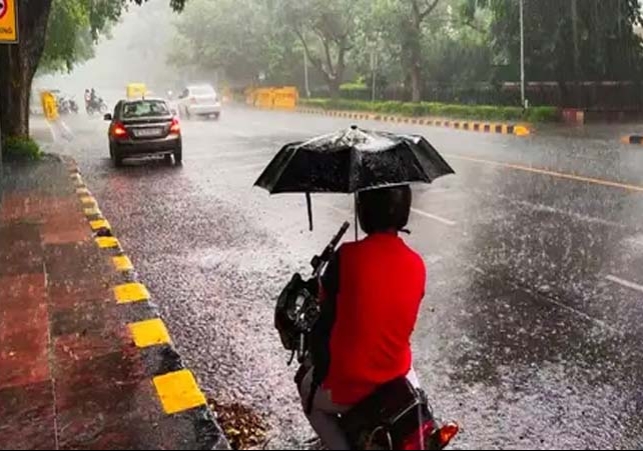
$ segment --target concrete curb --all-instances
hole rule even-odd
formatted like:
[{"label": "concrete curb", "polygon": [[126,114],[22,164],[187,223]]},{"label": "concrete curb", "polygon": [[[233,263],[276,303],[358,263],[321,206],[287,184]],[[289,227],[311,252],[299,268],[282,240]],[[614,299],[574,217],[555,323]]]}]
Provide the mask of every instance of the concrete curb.
[{"label": "concrete curb", "polygon": [[85,216],[95,236],[95,242],[99,249],[111,257],[113,268],[119,275],[118,279],[121,283],[113,287],[113,301],[125,308],[139,309],[138,317],[146,319],[128,323],[127,328],[133,343],[141,354],[141,358],[152,377],[150,382],[153,386],[159,405],[166,415],[180,415],[192,422],[201,449],[229,450],[230,446],[192,372],[183,365],[181,357],[174,347],[170,336],[146,287],[138,281],[131,261],[124,252],[109,223],[103,216],[97,202],[85,184],[75,161],[66,157],[65,161]]},{"label": "concrete curb", "polygon": [[451,128],[459,130],[512,135],[521,137],[530,135],[532,131],[530,127],[524,124],[502,123],[494,123],[471,121],[466,121],[447,119],[423,118],[410,117],[375,113],[340,111],[341,110],[325,110],[317,108],[296,108],[297,112],[308,114],[318,114],[327,116],[366,120],[374,120],[386,122],[400,123],[433,126]]},{"label": "concrete curb", "polygon": [[626,144],[643,145],[643,135],[626,135],[628,136],[624,136],[621,140],[622,143]]}]

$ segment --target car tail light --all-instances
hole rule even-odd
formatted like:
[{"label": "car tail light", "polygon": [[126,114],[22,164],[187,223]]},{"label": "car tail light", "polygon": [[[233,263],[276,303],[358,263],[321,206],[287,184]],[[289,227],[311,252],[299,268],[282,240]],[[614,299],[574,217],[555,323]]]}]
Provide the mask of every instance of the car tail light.
[{"label": "car tail light", "polygon": [[176,117],[175,116],[172,120],[170,127],[170,131],[169,129],[170,134],[180,134],[180,130],[181,131],[179,119]]},{"label": "car tail light", "polygon": [[112,136],[116,138],[121,138],[127,136],[127,131],[123,125],[122,123],[118,122],[112,126]]}]

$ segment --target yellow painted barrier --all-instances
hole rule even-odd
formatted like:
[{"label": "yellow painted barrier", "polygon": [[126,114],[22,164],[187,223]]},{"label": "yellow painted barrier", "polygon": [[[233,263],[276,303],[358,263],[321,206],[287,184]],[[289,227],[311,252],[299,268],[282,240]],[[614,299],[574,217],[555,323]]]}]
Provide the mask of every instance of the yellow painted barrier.
[{"label": "yellow painted barrier", "polygon": [[50,121],[54,121],[58,119],[59,115],[57,107],[57,103],[56,98],[51,92],[47,91],[43,91],[41,94],[41,100],[44,112],[46,119]]},{"label": "yellow painted barrier", "polygon": [[148,94],[148,91],[145,83],[131,83],[126,86],[126,95],[128,99],[141,98]]},{"label": "yellow painted barrier", "polygon": [[296,87],[285,87],[278,89],[274,90],[274,94],[273,107],[277,109],[283,109],[294,110],[297,106],[299,95],[298,91]]},{"label": "yellow painted barrier", "polygon": [[272,109],[274,105],[275,91],[273,88],[261,88],[256,90],[255,101],[254,105],[260,108]]},{"label": "yellow painted barrier", "polygon": [[275,87],[255,88],[257,89],[250,88],[245,91],[246,101],[247,104],[261,108],[268,109],[281,109],[294,110],[297,106],[299,99],[299,93],[296,87],[292,87],[288,87],[274,88]]}]

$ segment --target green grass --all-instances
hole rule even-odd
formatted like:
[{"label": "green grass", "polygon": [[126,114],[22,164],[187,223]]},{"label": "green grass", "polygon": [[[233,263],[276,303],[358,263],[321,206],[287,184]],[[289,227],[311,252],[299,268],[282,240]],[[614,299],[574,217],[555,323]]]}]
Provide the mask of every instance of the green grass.
[{"label": "green grass", "polygon": [[2,150],[2,159],[5,161],[36,161],[41,159],[43,154],[39,146],[35,141],[28,137],[20,136],[11,136],[4,139]]},{"label": "green grass", "polygon": [[519,107],[483,105],[469,105],[447,104],[431,102],[410,103],[390,101],[382,102],[373,102],[343,99],[300,99],[300,106],[333,110],[367,111],[371,112],[416,117],[431,116],[460,119],[472,119],[488,121],[516,121],[539,122],[556,122],[559,117],[558,109],[554,107],[532,107],[525,112]]}]

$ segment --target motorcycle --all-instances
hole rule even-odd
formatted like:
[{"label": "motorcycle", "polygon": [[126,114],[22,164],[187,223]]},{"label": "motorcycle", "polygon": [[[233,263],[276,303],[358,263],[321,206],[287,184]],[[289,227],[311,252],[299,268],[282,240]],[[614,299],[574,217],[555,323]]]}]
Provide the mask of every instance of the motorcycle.
[{"label": "motorcycle", "polygon": [[[376,450],[443,450],[459,432],[459,426],[453,422],[443,422],[436,418],[425,394],[422,390],[412,386],[404,376],[383,385],[347,413],[338,416],[339,422],[351,445],[351,449]],[[312,367],[310,351],[312,329],[320,314],[320,310],[317,295],[318,280],[334,253],[341,239],[348,229],[349,223],[345,222],[320,255],[312,257],[311,264],[313,271],[310,279],[304,280],[300,274],[295,274],[279,296],[275,310],[275,326],[278,331],[283,347],[291,353],[289,366],[296,356],[299,365],[294,382],[299,386],[305,376]]]},{"label": "motorcycle", "polygon": [[59,97],[57,102],[58,110],[61,114],[66,114],[73,113],[77,114],[79,110],[78,105],[74,99],[61,96]]},{"label": "motorcycle", "polygon": [[95,100],[87,102],[86,109],[87,114],[92,115],[96,113],[104,114],[108,111],[108,107],[102,98],[96,98]]}]

